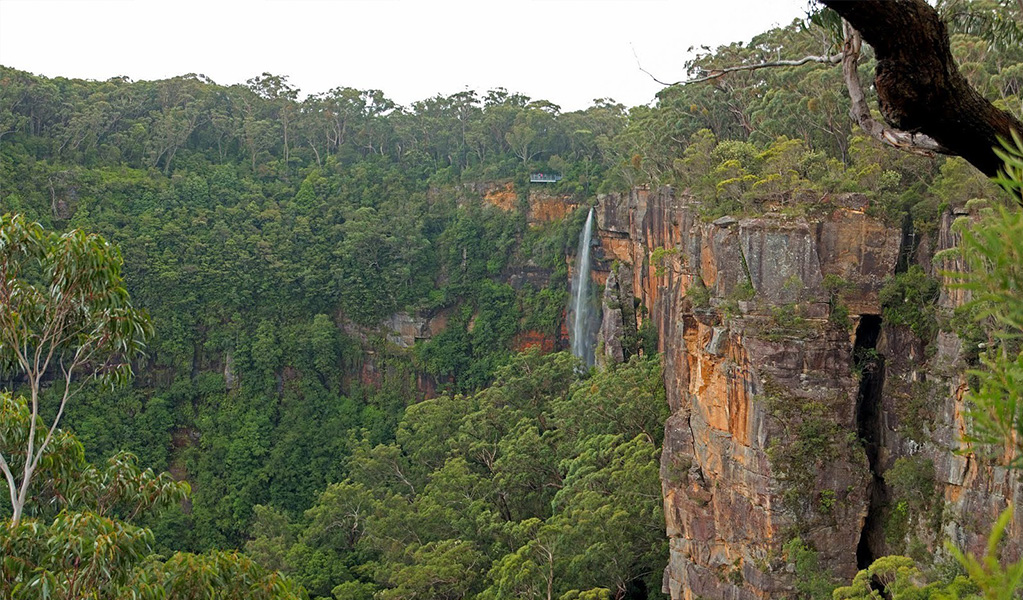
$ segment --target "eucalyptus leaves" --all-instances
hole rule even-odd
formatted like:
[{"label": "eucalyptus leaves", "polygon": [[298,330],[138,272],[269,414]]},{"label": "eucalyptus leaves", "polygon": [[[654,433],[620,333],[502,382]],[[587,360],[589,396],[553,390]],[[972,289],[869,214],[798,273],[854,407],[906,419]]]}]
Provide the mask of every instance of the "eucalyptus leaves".
[{"label": "eucalyptus leaves", "polygon": [[[14,525],[21,519],[35,473],[41,466],[68,401],[88,379],[96,378],[112,385],[126,382],[131,375],[131,360],[141,354],[153,330],[147,314],[132,307],[121,273],[122,260],[119,250],[98,235],[74,230],[61,235],[48,231],[19,215],[0,215],[0,375],[27,388],[28,396],[25,407],[28,429],[15,450],[8,448],[14,432],[7,420],[0,435],[0,469],[6,479]],[[60,399],[56,412],[48,426],[40,416],[40,394],[49,385]]]}]

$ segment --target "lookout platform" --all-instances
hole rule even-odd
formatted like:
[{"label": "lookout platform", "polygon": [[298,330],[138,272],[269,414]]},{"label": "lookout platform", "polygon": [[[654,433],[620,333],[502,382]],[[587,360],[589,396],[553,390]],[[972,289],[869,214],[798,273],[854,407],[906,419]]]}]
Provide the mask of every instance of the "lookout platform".
[{"label": "lookout platform", "polygon": [[562,175],[558,174],[532,173],[530,176],[530,183],[556,183],[562,179]]}]

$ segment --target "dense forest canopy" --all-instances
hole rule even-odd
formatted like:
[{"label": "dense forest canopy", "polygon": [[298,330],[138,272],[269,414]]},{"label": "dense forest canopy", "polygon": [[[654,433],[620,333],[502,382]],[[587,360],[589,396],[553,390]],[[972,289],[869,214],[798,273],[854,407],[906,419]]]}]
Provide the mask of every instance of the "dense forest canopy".
[{"label": "dense forest canopy", "polygon": [[[598,193],[670,184],[701,199],[704,217],[757,213],[767,200],[792,214],[814,212],[829,194],[853,190],[868,195],[872,213],[911,232],[933,232],[942,209],[999,192],[961,158],[928,159],[881,147],[851,124],[841,71],[830,65],[807,65],[734,73],[704,85],[667,87],[652,106],[625,107],[607,98],[574,112],[506,90],[468,91],[398,107],[383,91],[345,88],[304,96],[282,75],[264,73],[241,85],[222,86],[194,73],[160,81],[90,81],[43,77],[0,66],[0,212],[19,212],[57,232],[80,228],[120,245],[131,299],[151,315],[156,330],[131,386],[112,390],[91,385],[69,405],[65,422],[94,464],[128,450],[144,465],[191,482],[191,499],[138,517],[160,553],[244,550],[263,567],[285,572],[315,597],[362,598],[646,597],[658,593],[665,552],[656,459],[666,407],[657,361],[648,356],[598,374],[580,374],[569,356],[516,353],[523,335],[534,333],[560,344],[568,266],[586,210],[577,210],[561,222],[527,222],[529,172],[561,173],[564,179],[543,191],[584,206]],[[970,27],[952,28],[951,48],[968,81],[1001,110],[1023,114],[1023,46],[995,46]],[[699,56],[691,67],[704,69],[833,51],[833,32],[819,24],[799,22]],[[379,325],[397,313],[444,320],[447,326],[406,348]],[[518,197],[513,211],[481,201],[483,188],[510,182]],[[22,388],[18,373],[2,372],[4,388]],[[54,411],[58,397],[44,394],[44,409]],[[866,54],[864,79],[874,66]]]}]

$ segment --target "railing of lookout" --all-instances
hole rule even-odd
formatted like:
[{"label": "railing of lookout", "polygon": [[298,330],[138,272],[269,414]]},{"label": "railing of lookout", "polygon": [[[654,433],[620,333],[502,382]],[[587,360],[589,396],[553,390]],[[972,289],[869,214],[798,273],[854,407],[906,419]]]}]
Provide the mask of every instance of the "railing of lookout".
[{"label": "railing of lookout", "polygon": [[562,179],[562,175],[558,174],[532,173],[530,176],[530,183],[556,183]]}]

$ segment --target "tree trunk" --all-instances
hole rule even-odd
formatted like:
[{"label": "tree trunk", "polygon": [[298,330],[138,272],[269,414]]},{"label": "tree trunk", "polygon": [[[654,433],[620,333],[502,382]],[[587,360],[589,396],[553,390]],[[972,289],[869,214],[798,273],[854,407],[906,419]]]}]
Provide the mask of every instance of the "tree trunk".
[{"label": "tree trunk", "polygon": [[875,81],[882,115],[889,124],[904,131],[927,134],[950,152],[961,156],[988,176],[995,176],[1003,163],[992,150],[999,145],[998,137],[1011,141],[1011,131],[1023,134],[1023,123],[1008,113],[998,109],[971,87],[952,58],[947,28],[936,11],[923,0],[819,0],[849,22],[875,50],[877,58]]}]

